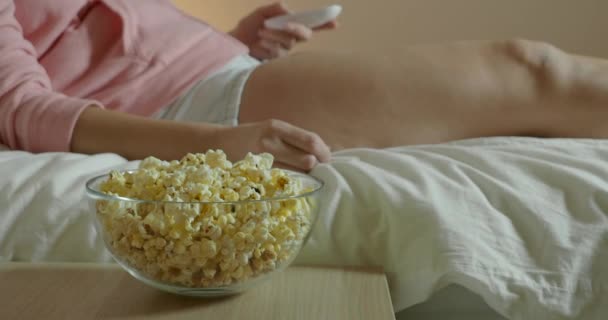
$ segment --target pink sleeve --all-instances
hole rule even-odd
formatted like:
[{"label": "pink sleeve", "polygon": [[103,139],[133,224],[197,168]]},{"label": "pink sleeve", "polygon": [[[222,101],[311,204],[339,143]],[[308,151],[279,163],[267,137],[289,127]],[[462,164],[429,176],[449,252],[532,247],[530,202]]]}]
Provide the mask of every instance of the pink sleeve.
[{"label": "pink sleeve", "polygon": [[101,106],[98,102],[89,100],[68,97],[60,93],[53,91],[50,79],[42,66],[38,63],[35,50],[31,43],[24,39],[21,27],[14,15],[15,8],[13,2],[2,0],[0,6],[0,141],[13,149],[19,149],[34,152],[57,151],[69,151],[72,132],[80,113],[88,106]]}]

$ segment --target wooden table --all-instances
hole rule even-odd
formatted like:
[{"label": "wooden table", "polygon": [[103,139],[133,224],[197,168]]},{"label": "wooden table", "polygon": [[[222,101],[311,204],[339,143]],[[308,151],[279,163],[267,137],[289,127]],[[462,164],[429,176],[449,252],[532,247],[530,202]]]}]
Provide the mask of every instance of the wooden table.
[{"label": "wooden table", "polygon": [[149,287],[131,277],[116,265],[76,264],[37,264],[5,263],[0,265],[0,319],[43,319],[47,320],[62,319],[236,319],[329,319],[333,320],[348,319],[395,319],[385,276],[381,272],[365,270],[328,268],[294,267],[272,276],[270,280],[240,295],[225,298],[207,299],[183,297],[165,293]]}]

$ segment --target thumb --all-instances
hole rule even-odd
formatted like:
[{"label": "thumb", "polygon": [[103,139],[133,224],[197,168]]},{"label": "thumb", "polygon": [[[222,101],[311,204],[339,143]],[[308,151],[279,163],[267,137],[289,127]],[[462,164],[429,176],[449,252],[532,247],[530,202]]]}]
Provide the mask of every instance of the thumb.
[{"label": "thumb", "polygon": [[266,18],[268,18],[276,16],[290,13],[290,11],[287,7],[285,3],[281,1],[282,2],[277,2],[264,6],[260,7],[256,10],[258,14]]}]

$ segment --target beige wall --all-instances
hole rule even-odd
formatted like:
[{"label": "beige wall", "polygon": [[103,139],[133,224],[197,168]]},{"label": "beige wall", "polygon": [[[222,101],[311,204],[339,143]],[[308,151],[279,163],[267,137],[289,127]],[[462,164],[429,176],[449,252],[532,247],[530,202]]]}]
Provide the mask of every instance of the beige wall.
[{"label": "beige wall", "polygon": [[[409,44],[449,40],[472,39],[503,39],[519,37],[549,41],[567,50],[592,55],[608,57],[608,0],[375,0],[287,0],[288,5],[294,9],[309,9],[332,3],[342,4],[344,8],[340,21],[342,25],[339,31],[320,35],[303,49],[330,50],[358,47],[367,51],[388,50],[396,44]],[[173,0],[177,5],[194,15],[203,19],[223,30],[227,30],[242,16],[258,5],[270,2],[263,0]]]}]

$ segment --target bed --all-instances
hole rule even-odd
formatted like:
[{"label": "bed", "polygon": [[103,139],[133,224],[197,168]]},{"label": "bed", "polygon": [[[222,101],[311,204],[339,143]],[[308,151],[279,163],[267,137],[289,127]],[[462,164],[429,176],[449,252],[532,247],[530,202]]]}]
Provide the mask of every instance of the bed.
[{"label": "bed", "polygon": [[[461,319],[502,319],[597,319],[608,310],[608,273],[608,164],[608,142],[596,140],[513,138],[486,138],[444,144],[403,147],[382,150],[354,149],[335,153],[332,163],[318,167],[311,173],[326,182],[320,218],[309,241],[296,262],[301,264],[340,265],[381,265],[387,274],[394,306],[400,319]],[[84,200],[83,184],[89,177],[113,169],[134,168],[137,164],[112,154],[89,156],[64,153],[30,154],[25,152],[4,150],[0,155],[0,261],[84,261],[107,262],[112,260],[95,234]]]}]

